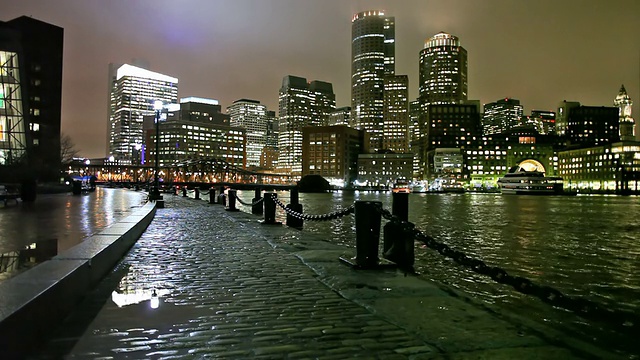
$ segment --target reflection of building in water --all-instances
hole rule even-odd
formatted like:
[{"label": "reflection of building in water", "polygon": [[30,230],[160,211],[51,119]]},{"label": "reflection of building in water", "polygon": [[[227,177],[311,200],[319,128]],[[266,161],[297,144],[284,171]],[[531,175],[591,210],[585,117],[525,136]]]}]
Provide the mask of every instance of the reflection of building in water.
[{"label": "reflection of building in water", "polygon": [[16,275],[23,271],[27,270],[40,263],[50,259],[57,254],[57,239],[52,239],[33,243],[20,250],[0,254],[0,282]]},{"label": "reflection of building in water", "polygon": [[[155,273],[155,269],[136,269],[132,267],[121,280],[116,289],[112,293],[112,301],[119,307],[136,304],[149,300],[157,300],[158,298],[167,296],[171,291],[158,288],[164,284],[154,282],[148,274]],[[157,302],[153,308],[157,307]]]}]

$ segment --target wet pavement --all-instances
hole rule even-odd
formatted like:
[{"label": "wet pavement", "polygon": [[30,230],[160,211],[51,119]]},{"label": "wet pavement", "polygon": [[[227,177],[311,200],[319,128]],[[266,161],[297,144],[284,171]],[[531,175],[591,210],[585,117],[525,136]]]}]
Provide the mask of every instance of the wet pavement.
[{"label": "wet pavement", "polygon": [[535,359],[616,358],[613,354],[557,333],[525,323],[515,315],[501,314],[454,291],[396,270],[357,271],[337,261],[340,255],[353,255],[353,249],[332,245],[322,240],[321,235],[278,226],[260,225],[258,217],[249,214],[225,211],[222,206],[165,194],[166,208],[158,210],[154,220],[123,260],[66,322],[56,329],[53,338],[32,359],[197,359],[201,358],[278,359],[342,359],[355,358],[388,359]]},{"label": "wet pavement", "polygon": [[18,202],[0,206],[0,281],[5,280],[40,263],[49,259],[81,242],[87,237],[96,233],[131,213],[133,209],[141,206],[146,201],[147,193],[123,189],[98,187],[94,192],[74,196],[70,193],[54,194],[39,194],[35,202],[31,203]]}]

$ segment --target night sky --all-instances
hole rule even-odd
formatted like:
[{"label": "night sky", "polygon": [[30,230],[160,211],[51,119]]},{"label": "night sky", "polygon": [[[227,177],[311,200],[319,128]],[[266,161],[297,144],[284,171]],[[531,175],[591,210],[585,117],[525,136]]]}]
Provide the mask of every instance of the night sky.
[{"label": "night sky", "polygon": [[275,111],[282,77],[289,74],[333,83],[337,106],[350,106],[351,16],[358,11],[381,9],[396,19],[396,74],[409,74],[411,100],[417,97],[418,59],[425,40],[441,30],[458,36],[469,54],[469,99],[478,99],[483,104],[507,97],[519,99],[528,115],[532,109],[555,110],[559,101],[570,100],[593,106],[611,106],[622,83],[634,102],[633,118],[640,121],[640,1],[636,0],[460,0],[456,1],[402,0],[179,0],[2,0],[0,20],[5,21],[25,15],[62,27],[65,31],[63,85],[62,132],[71,136],[82,157],[102,157],[106,155],[108,63],[129,63],[133,58],[148,60],[151,70],[179,78],[179,97],[196,96],[218,99],[224,109],[235,100],[245,98],[258,100]]}]

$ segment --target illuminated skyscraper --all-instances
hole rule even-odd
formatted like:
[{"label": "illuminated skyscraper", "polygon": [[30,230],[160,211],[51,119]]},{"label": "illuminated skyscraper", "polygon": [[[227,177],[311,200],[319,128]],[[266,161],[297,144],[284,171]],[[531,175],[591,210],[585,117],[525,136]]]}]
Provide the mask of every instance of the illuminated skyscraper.
[{"label": "illuminated skyscraper", "polygon": [[230,125],[233,126],[245,128],[247,140],[246,151],[246,167],[260,167],[260,156],[263,149],[266,144],[267,138],[267,107],[256,100],[241,99],[235,101],[226,109],[230,116]]},{"label": "illuminated skyscraper", "polygon": [[178,79],[141,68],[126,64],[118,68],[116,75],[116,80],[113,84],[110,95],[111,104],[109,111],[109,152],[118,160],[131,161],[134,157],[135,152],[143,143],[143,116],[155,114],[153,107],[155,101],[159,100],[166,104],[178,104]]},{"label": "illuminated skyscraper", "polygon": [[384,75],[395,75],[395,18],[386,16],[383,11],[364,11],[354,15],[352,22],[352,76],[351,81],[352,87],[351,96],[352,118],[357,128],[366,130],[370,136],[371,150],[381,149],[382,145],[383,130],[384,86]]},{"label": "illuminated skyscraper", "polygon": [[484,113],[482,122],[484,134],[496,134],[504,132],[512,128],[520,125],[520,122],[523,115],[523,107],[520,103],[520,101],[515,99],[506,98],[490,103],[484,105]]},{"label": "illuminated skyscraper", "polygon": [[618,94],[614,101],[614,105],[619,108],[619,121],[620,141],[635,141],[635,122],[631,115],[632,115],[632,105],[633,103],[627,93],[624,85],[622,85]]},{"label": "illuminated skyscraper", "polygon": [[[6,22],[0,21],[0,178],[4,174],[4,165],[26,164],[29,168],[35,171],[40,180],[59,180],[60,157],[62,74],[64,29],[26,16],[22,16]],[[10,172],[5,180],[16,174]]]},{"label": "illuminated skyscraper", "polygon": [[408,152],[408,131],[409,115],[408,86],[408,75],[387,75],[384,80],[384,88],[383,135],[382,148],[391,150],[397,153],[403,153]]},{"label": "illuminated skyscraper", "polygon": [[422,105],[461,103],[467,100],[468,93],[467,72],[467,51],[461,46],[458,38],[444,32],[440,32],[426,41],[420,53],[419,68],[419,96]]},{"label": "illuminated skyscraper", "polygon": [[308,126],[315,126],[328,123],[329,115],[335,108],[335,95],[332,88],[332,84],[320,81],[307,82],[305,78],[289,75],[284,77],[279,93],[278,142],[278,172],[287,173],[297,176],[301,175],[302,167],[302,128]]}]

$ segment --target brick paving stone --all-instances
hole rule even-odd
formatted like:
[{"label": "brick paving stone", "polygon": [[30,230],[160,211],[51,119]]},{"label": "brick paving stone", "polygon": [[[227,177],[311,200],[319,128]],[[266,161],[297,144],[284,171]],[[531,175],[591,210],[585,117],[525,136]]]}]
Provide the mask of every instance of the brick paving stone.
[{"label": "brick paving stone", "polygon": [[[229,213],[220,206],[177,196],[165,196],[165,209],[159,209],[154,220],[111,275],[106,278],[88,298],[86,302],[104,304],[91,318],[80,305],[75,320],[84,319],[85,326],[74,333],[62,331],[32,359],[83,358],[164,358],[343,359],[348,358],[381,359],[442,359],[442,349],[427,341],[428,337],[395,324],[360,305],[347,299],[318,279],[318,275],[293,252],[291,246],[274,246],[279,239],[270,232],[282,234],[294,243],[303,243],[283,227],[269,227],[258,225],[258,218],[247,214]],[[547,353],[563,360],[572,358],[571,353],[550,347]],[[157,309],[149,307],[153,291],[157,291],[159,302]],[[492,352],[474,351],[468,355],[501,354],[497,349]],[[127,303],[119,306],[114,303],[117,294]],[[521,355],[525,350],[514,349],[509,353]],[[465,353],[457,353],[455,358],[466,358]],[[354,272],[345,265],[344,272]],[[77,341],[70,347],[69,338]],[[111,292],[111,299],[103,297]]]}]

